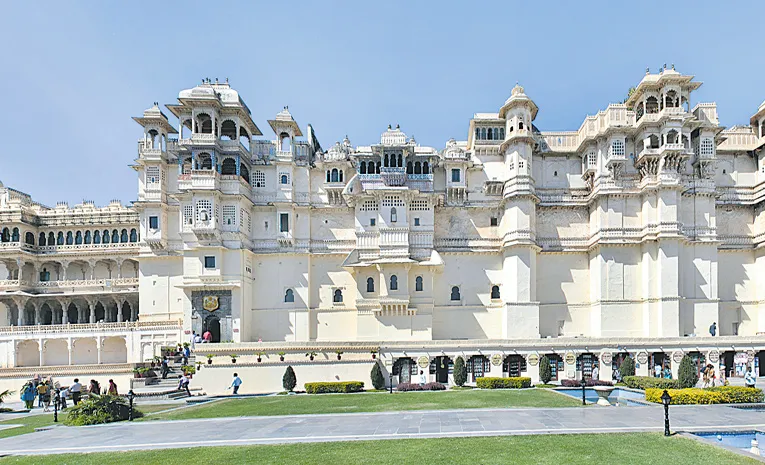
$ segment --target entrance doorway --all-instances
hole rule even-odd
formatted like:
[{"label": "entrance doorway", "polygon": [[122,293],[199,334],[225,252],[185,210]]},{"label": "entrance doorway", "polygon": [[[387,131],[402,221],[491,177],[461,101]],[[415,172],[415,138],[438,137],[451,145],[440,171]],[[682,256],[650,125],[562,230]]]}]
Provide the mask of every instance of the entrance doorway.
[{"label": "entrance doorway", "polygon": [[210,317],[205,320],[205,323],[203,329],[203,333],[207,331],[211,332],[211,342],[215,343],[219,343],[221,339],[220,320],[216,317]]},{"label": "entrance doorway", "polygon": [[415,362],[410,358],[399,358],[394,362],[393,371],[393,376],[398,375],[398,380],[399,384],[404,383],[411,383],[411,379],[412,372],[417,373],[417,368]]},{"label": "entrance doorway", "polygon": [[503,365],[503,373],[510,377],[520,377],[522,372],[527,372],[527,367],[526,360],[523,356],[519,355],[510,355],[505,358]]},{"label": "entrance doorway", "polygon": [[435,376],[436,382],[443,384],[447,384],[448,380],[449,374],[453,372],[453,362],[449,357],[445,356],[440,356],[435,358],[433,363],[435,371]]},{"label": "entrance doorway", "polygon": [[477,378],[485,376],[485,374],[489,372],[490,368],[490,363],[488,358],[482,355],[474,355],[468,360],[467,365],[467,369],[468,373],[472,375],[471,381],[475,382]]}]

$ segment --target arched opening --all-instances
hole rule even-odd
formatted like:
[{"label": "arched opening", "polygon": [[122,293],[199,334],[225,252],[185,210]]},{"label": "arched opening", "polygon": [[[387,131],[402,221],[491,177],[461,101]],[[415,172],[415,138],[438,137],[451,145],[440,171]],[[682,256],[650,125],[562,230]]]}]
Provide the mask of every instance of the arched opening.
[{"label": "arched opening", "polygon": [[67,321],[72,324],[76,324],[79,323],[79,318],[77,306],[74,303],[70,303],[66,310],[67,314]]},{"label": "arched opening", "polygon": [[500,128],[499,131],[499,138],[500,140],[504,140],[505,136],[505,130],[504,128]]},{"label": "arched opening", "polygon": [[280,136],[280,150],[283,152],[291,152],[291,140],[290,136],[286,133],[281,133]]},{"label": "arched opening", "polygon": [[659,148],[660,144],[658,136],[654,134],[654,135],[649,136],[649,148]]},{"label": "arched opening", "polygon": [[397,222],[397,211],[395,207],[392,207],[391,210],[390,215],[390,219],[391,223],[393,223]]},{"label": "arched opening", "polygon": [[331,182],[331,174],[330,170],[327,170],[326,173],[326,181],[327,183]]},{"label": "arched opening", "polygon": [[102,348],[101,363],[127,363],[127,351],[125,339],[120,337],[105,337],[102,343]]},{"label": "arched opening", "polygon": [[510,377],[518,377],[522,376],[521,372],[522,373],[527,371],[527,365],[526,360],[523,356],[519,355],[509,355],[504,359],[503,364],[503,373]]},{"label": "arched opening", "polygon": [[114,243],[119,243],[120,241],[119,233],[116,229],[112,231],[111,242]]},{"label": "arched opening", "polygon": [[331,171],[331,182],[339,182],[339,174],[337,169],[335,168],[334,167]]},{"label": "arched opening", "polygon": [[413,163],[410,161],[408,161],[407,164],[406,173],[409,174],[414,174]]},{"label": "arched opening", "polygon": [[96,230],[93,234],[93,243],[96,244],[100,244],[101,242],[101,236],[100,231]]},{"label": "arched opening", "polygon": [[640,102],[637,106],[635,112],[636,110],[636,120],[638,120],[643,116],[645,109],[644,111],[644,107],[643,102]]},{"label": "arched opening", "polygon": [[56,243],[55,235],[53,232],[49,232],[48,237],[48,245],[51,246],[55,245]]},{"label": "arched opening", "polygon": [[482,140],[486,140],[487,138],[487,129],[485,128],[481,128],[481,138]]},{"label": "arched opening", "polygon": [[399,167],[403,167],[403,158],[402,154],[398,154],[398,158],[397,156],[398,161],[397,166]]},{"label": "arched opening", "polygon": [[493,134],[493,130],[492,128],[488,128],[487,133],[487,139],[489,140],[493,140],[494,138]]},{"label": "arched opening", "polygon": [[481,132],[480,128],[475,128],[475,138],[476,140],[480,139],[480,136]]},{"label": "arched opening", "polygon": [[390,278],[390,290],[398,290],[398,282],[397,277],[396,275],[392,275]]},{"label": "arched opening", "polygon": [[679,99],[675,90],[670,90],[666,93],[665,97],[666,101],[666,105],[668,108],[673,107],[679,107],[680,103]]},{"label": "arched opening", "polygon": [[34,245],[35,244],[35,240],[34,235],[32,232],[26,232],[25,235],[25,243],[30,245]]},{"label": "arched opening", "polygon": [[130,230],[129,242],[134,243],[138,241],[138,239],[137,230],[134,228]]},{"label": "arched opening", "polygon": [[342,290],[338,289],[336,289],[333,294],[333,302],[336,303],[342,303],[343,301],[343,297]]},{"label": "arched opening", "polygon": [[16,228],[13,228],[11,236],[11,242],[19,242],[20,240],[20,234],[19,229],[15,227]]},{"label": "arched opening", "polygon": [[102,242],[103,244],[107,244],[110,243],[110,238],[109,231],[104,229],[102,237]]},{"label": "arched opening", "polygon": [[81,231],[77,231],[75,234],[75,244],[77,245],[81,245],[83,242],[83,238],[82,233]]},{"label": "arched opening", "polygon": [[286,174],[282,174],[280,177],[280,184],[285,185],[286,185],[290,182],[288,182],[288,177]]},{"label": "arched opening", "polygon": [[500,299],[500,293],[499,286],[495,285],[491,287],[491,299]]},{"label": "arched opening", "polygon": [[472,375],[472,380],[474,383],[476,379],[483,376],[490,371],[490,364],[489,360],[486,356],[480,355],[474,355],[468,359],[466,365],[468,373]]},{"label": "arched opening", "polygon": [[[185,119],[182,124],[180,130],[179,139],[184,139],[189,137],[192,133],[192,120],[190,119]],[[188,133],[187,134],[186,129],[188,129]]]},{"label": "arched opening", "polygon": [[46,246],[47,244],[46,237],[45,233],[40,233],[38,243],[39,246]]},{"label": "arched opening", "polygon": [[422,174],[422,166],[421,162],[417,161],[414,165],[414,174]]},{"label": "arched opening", "polygon": [[43,267],[42,271],[40,271],[39,280],[42,282],[46,282],[50,281],[50,273],[47,269],[46,267]]},{"label": "arched opening", "polygon": [[431,373],[435,372],[436,381],[443,384],[447,384],[449,380],[449,374],[453,374],[453,363],[452,359],[447,356],[440,356],[431,361],[430,370]]},{"label": "arched opening", "polygon": [[657,97],[651,96],[646,99],[646,106],[645,104],[646,113],[649,114],[658,113],[659,109],[659,105]]},{"label": "arched opening", "polygon": [[223,140],[237,140],[237,127],[236,123],[231,120],[225,120],[221,125],[221,131],[220,138]]},{"label": "arched opening", "polygon": [[150,129],[147,134],[148,138],[149,145],[150,143],[150,148],[158,148],[158,138],[159,132],[154,129]]},{"label": "arched opening", "polygon": [[71,231],[70,231],[66,233],[66,245],[73,245],[74,239]]},{"label": "arched opening", "polygon": [[366,292],[371,293],[375,292],[374,280],[372,277],[368,277],[370,278],[367,278],[366,287]]},{"label": "arched opening", "polygon": [[422,174],[429,174],[429,165],[427,161],[425,162],[423,162]]},{"label": "arched opening", "polygon": [[198,163],[198,169],[205,170],[213,170],[212,158],[209,153],[204,152],[197,155]]},{"label": "arched opening", "polygon": [[674,144],[678,142],[678,135],[677,131],[673,130],[670,130],[666,135],[666,143],[669,144]]},{"label": "arched opening", "polygon": [[344,181],[343,176],[343,170],[339,170],[339,182],[343,183],[342,182]]},{"label": "arched opening", "polygon": [[389,156],[388,154],[384,154],[383,165],[384,167],[388,167],[389,165]]},{"label": "arched opening", "polygon": [[63,232],[58,232],[56,243],[58,245],[64,245],[65,241]]},{"label": "arched opening", "polygon": [[95,307],[95,321],[97,322],[106,321],[106,310],[104,306],[101,302],[98,302]]},{"label": "arched opening", "polygon": [[84,338],[82,339],[77,339],[72,342],[72,363],[76,365],[83,364],[98,364],[98,354],[97,345],[95,339],[89,338]]},{"label": "arched opening", "polygon": [[220,342],[221,336],[220,321],[218,317],[211,316],[206,319],[203,326],[203,333],[209,331],[212,337],[210,342],[216,343]]},{"label": "arched opening", "polygon": [[367,166],[366,162],[362,161],[359,166],[360,175],[361,174],[367,174]]},{"label": "arched opening", "polygon": [[89,231],[85,231],[84,238],[84,243],[87,244],[91,244],[92,240],[91,232]]},{"label": "arched opening", "polygon": [[221,175],[236,175],[237,168],[236,164],[236,160],[232,158],[227,158],[222,162]]},{"label": "arched opening", "polygon": [[381,164],[379,161],[376,163],[376,167],[375,174],[380,174],[381,168]]},{"label": "arched opening", "polygon": [[7,228],[3,228],[2,232],[0,235],[0,242],[10,242],[10,232],[8,228],[6,227]]},{"label": "arched opening", "polygon": [[240,163],[240,176],[246,183],[250,184],[250,174],[249,169],[243,164],[245,163]]},{"label": "arched opening", "polygon": [[204,113],[199,113],[197,116],[197,121],[196,128],[198,133],[211,134],[213,133],[212,120],[208,114]]},{"label": "arched opening", "polygon": [[18,343],[17,348],[16,361],[16,365],[20,367],[33,366],[40,366],[40,349],[37,341],[31,340],[25,340]]},{"label": "arched opening", "polygon": [[129,242],[129,238],[128,234],[127,229],[123,229],[121,232],[120,238],[120,242],[125,243]]},{"label": "arched opening", "polygon": [[461,300],[460,291],[459,287],[454,285],[451,289],[451,293],[450,298],[451,301],[457,301]]},{"label": "arched opening", "polygon": [[415,280],[415,291],[419,292],[423,291],[423,280],[422,276],[417,276]]},{"label": "arched opening", "polygon": [[53,324],[53,313],[51,308],[48,303],[44,303],[40,309],[40,320],[39,324],[44,325],[49,325]]},{"label": "arched opening", "polygon": [[240,127],[240,129],[239,142],[249,151],[251,147],[250,146],[250,137],[248,132],[244,127]]},{"label": "arched opening", "polygon": [[294,292],[292,289],[288,289],[285,291],[284,302],[287,303],[293,303],[294,301]]}]

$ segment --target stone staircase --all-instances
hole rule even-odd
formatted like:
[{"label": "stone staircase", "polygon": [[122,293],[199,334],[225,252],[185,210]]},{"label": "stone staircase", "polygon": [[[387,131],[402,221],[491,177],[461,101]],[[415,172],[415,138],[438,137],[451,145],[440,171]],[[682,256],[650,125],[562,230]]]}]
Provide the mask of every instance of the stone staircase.
[{"label": "stone staircase", "polygon": [[[171,359],[168,365],[170,370],[165,380],[161,376],[161,369],[157,367],[156,371],[158,376],[154,378],[147,378],[131,381],[131,387],[138,398],[148,400],[158,400],[162,399],[173,400],[187,398],[188,396],[185,390],[177,390],[179,379],[182,373],[181,367],[182,365],[179,361],[175,361]],[[192,379],[189,389],[193,397],[203,394],[202,389],[194,384]],[[195,362],[195,357],[192,353],[188,364],[194,366]]]}]

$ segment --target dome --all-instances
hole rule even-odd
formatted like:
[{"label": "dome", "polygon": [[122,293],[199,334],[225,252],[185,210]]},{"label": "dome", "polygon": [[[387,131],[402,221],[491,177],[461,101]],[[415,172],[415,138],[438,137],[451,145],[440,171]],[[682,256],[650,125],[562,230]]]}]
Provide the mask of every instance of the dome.
[{"label": "dome", "polygon": [[510,108],[521,105],[526,105],[530,108],[532,121],[536,116],[539,108],[536,105],[525,93],[524,87],[516,83],[511,92],[511,96],[507,99],[502,107],[499,111],[498,115],[500,118],[504,118]]}]

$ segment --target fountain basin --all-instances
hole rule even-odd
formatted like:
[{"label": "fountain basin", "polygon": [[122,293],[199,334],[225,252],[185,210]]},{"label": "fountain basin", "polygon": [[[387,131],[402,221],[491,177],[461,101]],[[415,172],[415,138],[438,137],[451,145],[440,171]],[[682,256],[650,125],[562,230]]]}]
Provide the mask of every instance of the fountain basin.
[{"label": "fountain basin", "polygon": [[612,386],[596,386],[592,388],[597,392],[598,398],[597,405],[607,406],[611,406],[610,401],[609,403],[608,398],[615,388]]}]

